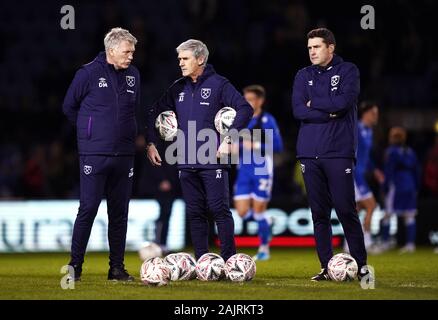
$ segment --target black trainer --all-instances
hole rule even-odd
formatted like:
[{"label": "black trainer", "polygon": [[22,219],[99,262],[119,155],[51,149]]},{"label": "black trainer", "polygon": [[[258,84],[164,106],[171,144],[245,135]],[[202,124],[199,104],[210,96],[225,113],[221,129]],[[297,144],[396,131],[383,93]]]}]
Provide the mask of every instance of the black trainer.
[{"label": "black trainer", "polygon": [[131,276],[127,271],[127,270],[122,267],[112,267],[114,268],[110,268],[108,274],[108,280],[123,281],[134,281],[134,277]]},{"label": "black trainer", "polygon": [[323,281],[327,281],[331,280],[329,276],[326,268],[322,268],[320,273],[311,278],[311,281],[316,281],[314,282]]},{"label": "black trainer", "polygon": [[81,265],[68,265],[74,268],[71,269],[72,272],[71,273],[69,269],[69,275],[67,279],[67,282],[76,281],[74,282],[81,281],[82,267]]}]

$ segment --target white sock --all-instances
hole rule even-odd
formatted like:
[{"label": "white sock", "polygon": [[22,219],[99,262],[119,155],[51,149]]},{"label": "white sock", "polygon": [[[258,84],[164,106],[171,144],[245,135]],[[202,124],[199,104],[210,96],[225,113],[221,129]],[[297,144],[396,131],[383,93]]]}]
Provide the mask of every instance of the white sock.
[{"label": "white sock", "polygon": [[264,220],[265,218],[268,222],[269,224],[269,220],[270,220],[267,215],[266,212],[256,213],[254,211],[253,216],[254,220],[257,221]]},{"label": "white sock", "polygon": [[365,247],[369,247],[372,243],[372,240],[371,233],[367,231],[364,231],[364,239]]},{"label": "white sock", "polygon": [[269,254],[269,245],[260,245],[258,251],[259,252],[263,252]]}]

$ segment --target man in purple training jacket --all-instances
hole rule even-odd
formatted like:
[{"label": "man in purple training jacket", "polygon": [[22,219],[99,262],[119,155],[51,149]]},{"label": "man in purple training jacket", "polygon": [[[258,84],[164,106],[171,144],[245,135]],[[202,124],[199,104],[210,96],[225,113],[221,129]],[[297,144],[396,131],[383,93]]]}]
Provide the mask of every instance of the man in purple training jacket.
[{"label": "man in purple training jacket", "polygon": [[[146,138],[148,143],[147,154],[149,159],[153,165],[161,165],[161,157],[155,147],[159,140],[153,122],[162,111],[173,110],[177,116],[179,131],[185,136],[177,138],[178,152],[182,155],[177,161],[182,192],[185,203],[196,260],[209,251],[208,244],[208,211],[212,214],[216,224],[221,248],[221,256],[225,261],[236,253],[234,238],[234,223],[229,204],[230,195],[229,188],[229,172],[230,165],[219,160],[231,151],[231,141],[230,136],[220,137],[215,128],[214,120],[217,112],[224,107],[232,107],[236,112],[236,116],[230,129],[240,130],[246,128],[253,114],[253,109],[229,81],[216,73],[212,65],[207,64],[209,52],[206,45],[198,40],[191,39],[182,43],[176,48],[179,64],[183,77],[175,81],[148,112]],[[213,147],[211,152],[205,150],[202,145],[206,138]]]},{"label": "man in purple training jacket", "polygon": [[332,243],[332,233],[330,219],[333,206],[341,223],[352,255],[359,267],[358,278],[360,279],[369,273],[366,266],[367,256],[364,244],[364,237],[356,209],[353,177],[357,144],[357,101],[360,90],[359,70],[353,63],[347,62],[334,53],[336,44],[334,34],[324,27],[310,31],[307,36],[309,57],[312,65],[298,71],[296,75],[293,88],[292,101],[294,117],[301,122],[297,142],[297,157],[300,161],[312,215],[317,251],[321,266],[321,272],[310,279],[314,281],[330,280],[327,269],[328,263],[333,256]]},{"label": "man in purple training jacket", "polygon": [[139,102],[140,92],[140,72],[131,64],[137,41],[128,31],[120,28],[114,28],[104,37],[105,52],[101,52],[93,61],[81,67],[77,72],[66,94],[63,105],[63,110],[69,121],[76,127],[80,167],[80,204],[73,231],[69,277],[70,281],[80,281],[84,257],[92,226],[102,198],[106,196],[108,211],[108,237],[110,250],[108,280],[123,281],[132,281],[133,279],[124,268],[124,260],[128,215],[128,209],[132,186],[136,135],[137,127],[135,116],[135,109]]}]

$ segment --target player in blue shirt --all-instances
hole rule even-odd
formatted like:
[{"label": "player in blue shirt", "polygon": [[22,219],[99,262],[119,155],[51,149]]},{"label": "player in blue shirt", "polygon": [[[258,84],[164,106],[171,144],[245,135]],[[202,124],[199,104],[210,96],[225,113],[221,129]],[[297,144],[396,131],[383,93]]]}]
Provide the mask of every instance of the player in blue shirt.
[{"label": "player in blue shirt", "polygon": [[401,252],[415,252],[415,246],[416,227],[417,201],[417,194],[419,186],[419,177],[420,177],[417,157],[414,151],[406,145],[407,134],[405,129],[401,127],[392,127],[389,133],[389,146],[385,153],[385,179],[384,188],[386,196],[386,212],[382,224],[382,238],[383,242],[382,249],[384,250],[389,248],[389,224],[391,215],[396,214],[404,217],[406,232],[406,243],[405,247],[401,249]]},{"label": "player in blue shirt", "polygon": [[253,117],[248,126],[251,133],[247,136],[243,137],[243,141],[239,145],[239,159],[238,174],[234,188],[234,205],[239,215],[246,221],[254,220],[258,222],[258,235],[260,239],[260,243],[258,254],[253,258],[256,260],[268,260],[270,255],[269,248],[269,243],[271,236],[270,226],[273,222],[266,216],[266,211],[271,194],[273,179],[273,153],[283,151],[283,144],[277,124],[273,116],[263,110],[266,95],[265,90],[261,85],[250,85],[243,89],[244,97],[254,109]]},{"label": "player in blue shirt", "polygon": [[[373,163],[370,157],[373,143],[373,127],[378,124],[379,109],[377,103],[365,101],[360,104],[358,110],[359,114],[358,129],[358,143],[356,163],[354,175],[355,198],[357,206],[357,211],[365,210],[366,214],[362,226],[364,233],[365,248],[369,249],[372,243],[371,232],[371,220],[373,212],[376,207],[376,201],[371,190],[370,189],[366,180],[366,173],[372,170],[379,183],[383,183],[384,176],[382,172],[374,167]],[[344,250],[348,252],[348,247],[345,241]]]}]

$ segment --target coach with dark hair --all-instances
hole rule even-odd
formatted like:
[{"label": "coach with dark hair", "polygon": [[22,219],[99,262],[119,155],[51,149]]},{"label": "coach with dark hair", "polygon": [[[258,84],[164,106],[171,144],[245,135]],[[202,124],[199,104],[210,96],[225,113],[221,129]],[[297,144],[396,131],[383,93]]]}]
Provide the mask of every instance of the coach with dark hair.
[{"label": "coach with dark hair", "polygon": [[300,161],[312,215],[317,251],[322,270],[310,280],[314,281],[329,280],[327,269],[328,263],[333,255],[331,222],[331,210],[333,206],[341,223],[352,255],[357,262],[359,269],[359,279],[368,273],[366,266],[367,256],[364,244],[364,238],[361,226],[356,210],[353,176],[357,144],[357,101],[360,90],[359,70],[353,63],[344,62],[342,58],[335,54],[335,38],[332,32],[324,27],[310,31],[307,36],[309,55],[312,65],[300,70],[296,75],[293,88],[292,101],[294,117],[301,121],[297,144],[297,157]]},{"label": "coach with dark hair", "polygon": [[74,271],[70,270],[71,280],[78,281],[81,276],[84,257],[92,226],[103,196],[107,197],[108,215],[108,237],[110,250],[108,280],[132,281],[133,279],[124,268],[124,256],[126,240],[129,201],[132,187],[136,134],[137,128],[134,109],[139,102],[140,90],[140,78],[138,70],[131,64],[137,41],[128,31],[120,28],[113,28],[104,38],[105,52],[100,53],[92,62],[81,67],[77,72],[67,92],[63,106],[63,111],[71,123],[76,126],[80,166],[80,204],[73,231],[70,265]]}]

